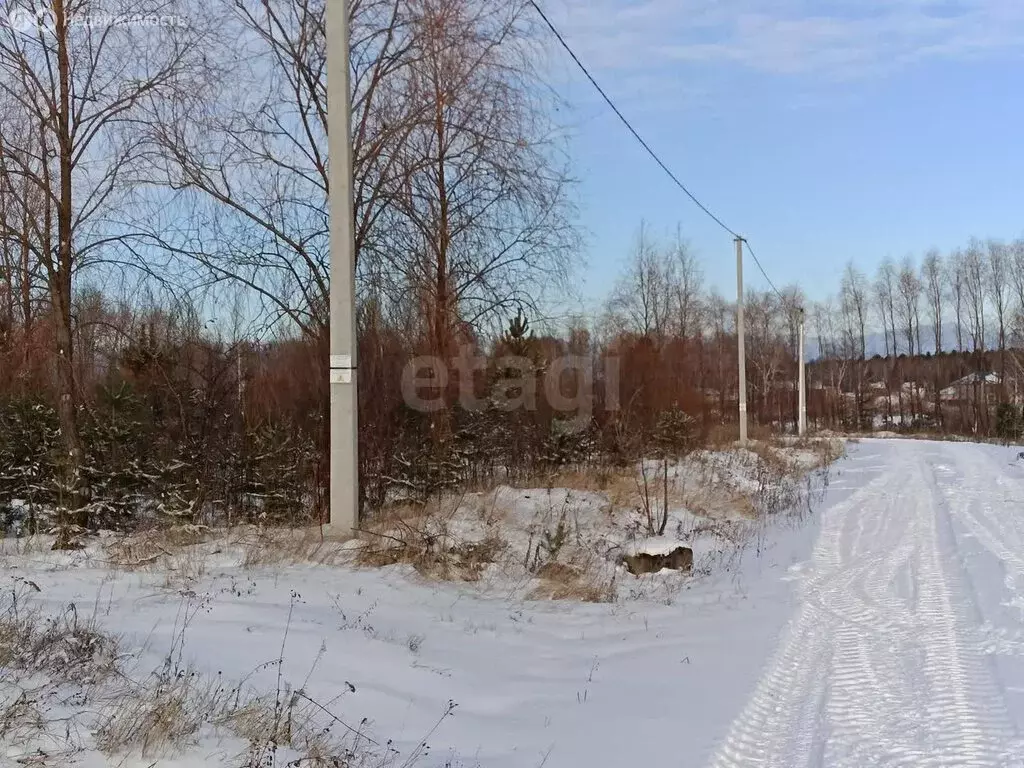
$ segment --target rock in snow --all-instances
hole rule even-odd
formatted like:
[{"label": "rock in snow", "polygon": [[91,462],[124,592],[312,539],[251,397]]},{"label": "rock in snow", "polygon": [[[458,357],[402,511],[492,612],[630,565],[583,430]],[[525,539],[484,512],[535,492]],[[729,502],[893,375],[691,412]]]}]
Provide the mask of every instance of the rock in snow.
[{"label": "rock in snow", "polygon": [[623,562],[629,572],[635,575],[640,575],[659,572],[664,569],[690,571],[693,565],[693,551],[689,547],[677,546],[669,552],[663,553],[638,552],[624,557]]}]

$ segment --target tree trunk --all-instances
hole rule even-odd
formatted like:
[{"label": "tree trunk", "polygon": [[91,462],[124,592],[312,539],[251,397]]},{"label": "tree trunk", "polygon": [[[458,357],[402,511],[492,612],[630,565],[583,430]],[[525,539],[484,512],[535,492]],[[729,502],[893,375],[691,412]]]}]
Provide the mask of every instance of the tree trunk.
[{"label": "tree trunk", "polygon": [[[63,464],[64,472],[63,483],[66,496],[63,506],[66,511],[58,522],[62,527],[71,524],[84,528],[88,526],[88,512],[84,505],[81,472],[84,454],[78,427],[78,396],[74,374],[73,346],[70,307],[70,274],[59,269],[55,286],[51,291],[51,297],[55,310],[55,333],[58,412],[64,449]],[[59,536],[54,548],[66,548],[72,544],[66,536]]]},{"label": "tree trunk", "polygon": [[[68,20],[63,0],[55,0],[54,9],[59,87],[58,122],[57,128],[60,191],[57,209],[57,246],[56,263],[49,273],[51,299],[55,315],[55,338],[57,357],[57,378],[58,412],[64,446],[64,491],[67,495],[64,507],[71,514],[60,521],[62,529],[69,523],[85,529],[88,525],[88,511],[84,505],[81,475],[84,453],[79,432],[78,417],[79,400],[75,382],[72,321],[71,314],[73,250],[72,170],[73,166],[73,150],[70,126],[71,122],[70,70],[68,47]],[[53,547],[66,548],[73,544],[63,529]]]}]

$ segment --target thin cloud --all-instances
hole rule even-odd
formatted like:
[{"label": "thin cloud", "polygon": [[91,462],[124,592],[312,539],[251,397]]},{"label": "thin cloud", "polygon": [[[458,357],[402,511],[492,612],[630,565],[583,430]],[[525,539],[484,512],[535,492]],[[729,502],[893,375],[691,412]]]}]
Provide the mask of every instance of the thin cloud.
[{"label": "thin cloud", "polygon": [[587,61],[604,70],[657,69],[681,62],[727,65],[775,75],[806,75],[824,78],[865,77],[925,59],[953,59],[1024,54],[1024,0],[731,0],[566,0],[550,9]]}]

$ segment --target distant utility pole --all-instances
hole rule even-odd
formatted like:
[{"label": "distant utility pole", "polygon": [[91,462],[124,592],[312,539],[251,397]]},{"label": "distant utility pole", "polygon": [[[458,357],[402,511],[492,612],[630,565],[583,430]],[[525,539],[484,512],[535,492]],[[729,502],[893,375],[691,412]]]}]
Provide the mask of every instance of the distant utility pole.
[{"label": "distant utility pole", "polygon": [[739,443],[742,447],[747,445],[747,415],[745,347],[744,312],[743,259],[744,239],[737,236],[735,240],[737,265],[737,320],[739,404]]},{"label": "distant utility pole", "polygon": [[798,433],[800,437],[805,436],[806,432],[806,420],[807,416],[806,397],[806,378],[805,371],[806,367],[805,358],[805,313],[803,308],[799,308],[799,380]]},{"label": "distant utility pole", "polygon": [[330,523],[343,533],[357,528],[359,513],[358,462],[354,272],[353,198],[349,61],[349,25],[347,0],[326,0],[328,119],[330,250],[330,415]]}]

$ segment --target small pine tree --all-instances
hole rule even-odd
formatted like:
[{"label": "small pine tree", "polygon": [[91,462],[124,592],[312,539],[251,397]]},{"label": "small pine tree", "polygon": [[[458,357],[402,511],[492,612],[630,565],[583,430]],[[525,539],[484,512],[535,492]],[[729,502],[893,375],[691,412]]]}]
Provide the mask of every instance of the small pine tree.
[{"label": "small pine tree", "polygon": [[660,455],[665,458],[679,458],[690,452],[694,443],[696,421],[675,404],[669,409],[663,411],[659,414],[653,433],[652,440]]},{"label": "small pine tree", "polygon": [[49,481],[58,475],[56,459],[60,451],[60,431],[56,412],[50,405],[30,400],[9,400],[0,404],[0,533],[7,532],[17,535],[29,535],[50,526],[56,501],[55,489]]},{"label": "small pine tree", "polygon": [[1024,422],[1021,407],[1011,403],[1002,403],[997,406],[996,417],[996,431],[999,438],[1009,441],[1016,441],[1020,439]]},{"label": "small pine tree", "polygon": [[529,322],[520,308],[516,316],[510,320],[508,328],[503,335],[502,340],[509,352],[516,355],[529,356],[534,338],[533,332],[529,330]]}]

